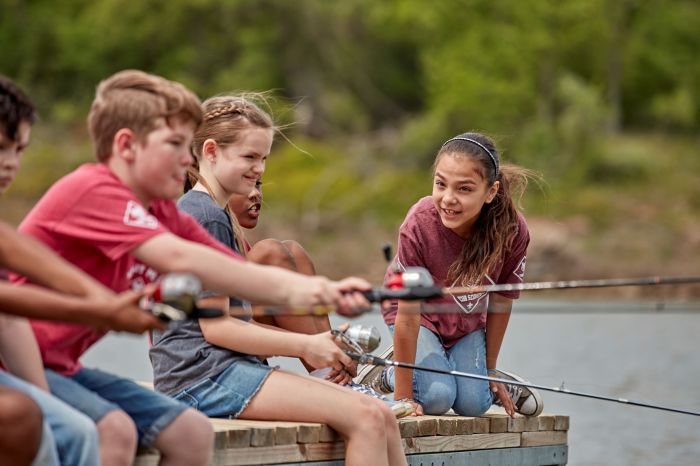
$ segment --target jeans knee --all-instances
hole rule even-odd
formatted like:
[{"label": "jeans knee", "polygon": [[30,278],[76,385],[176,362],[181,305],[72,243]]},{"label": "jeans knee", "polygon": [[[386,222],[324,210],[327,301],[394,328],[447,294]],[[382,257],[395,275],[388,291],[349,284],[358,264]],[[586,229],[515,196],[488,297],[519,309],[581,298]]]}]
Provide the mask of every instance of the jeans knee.
[{"label": "jeans knee", "polygon": [[477,396],[474,394],[470,394],[470,396],[458,396],[453,407],[454,410],[458,415],[463,416],[475,417],[483,415],[488,410],[492,404],[492,398],[487,396]]},{"label": "jeans knee", "polygon": [[429,386],[428,390],[423,391],[417,396],[417,400],[421,405],[425,414],[436,415],[441,415],[448,411],[454,403],[456,394],[454,389],[451,385],[439,383],[434,383]]}]

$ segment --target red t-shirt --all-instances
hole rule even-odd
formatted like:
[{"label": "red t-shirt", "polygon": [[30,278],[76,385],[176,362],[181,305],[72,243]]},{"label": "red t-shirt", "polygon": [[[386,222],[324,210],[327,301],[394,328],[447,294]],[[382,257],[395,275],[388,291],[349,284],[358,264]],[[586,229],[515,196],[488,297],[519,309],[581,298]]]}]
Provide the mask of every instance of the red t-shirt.
[{"label": "red t-shirt", "polygon": [[[127,186],[103,164],[85,164],[54,184],[36,205],[20,225],[19,230],[33,236],[46,244],[65,259],[78,267],[115,292],[138,288],[157,279],[160,273],[130,255],[130,251],[157,235],[170,232],[187,240],[208,245],[230,256],[239,257],[212,237],[191,216],[178,210],[174,202],[167,200],[155,201],[147,211]],[[61,373],[70,375],[80,369],[79,357],[105,334],[85,325],[34,320],[31,324],[37,339],[45,366]],[[12,277],[16,281],[24,281],[23,277]]]},{"label": "red t-shirt", "polygon": [[[426,268],[431,274],[436,286],[462,286],[445,282],[449,268],[460,256],[464,241],[461,237],[443,225],[432,199],[428,196],[421,199],[410,209],[400,229],[396,261],[400,268],[413,266]],[[485,327],[488,302],[488,293],[469,294],[443,297],[425,301],[430,305],[436,305],[440,307],[453,307],[456,312],[446,313],[421,313],[421,324],[441,337],[444,347],[450,347],[462,337],[478,329]],[[498,263],[494,270],[489,271],[482,284],[519,283],[523,281],[527,249],[529,242],[529,234],[524,217],[519,215],[519,230],[510,250],[505,252],[503,260]],[[397,310],[397,301],[383,311],[386,324],[394,324]],[[519,291],[498,293],[515,300],[519,297]],[[393,268],[389,267],[384,281],[390,278]]]}]

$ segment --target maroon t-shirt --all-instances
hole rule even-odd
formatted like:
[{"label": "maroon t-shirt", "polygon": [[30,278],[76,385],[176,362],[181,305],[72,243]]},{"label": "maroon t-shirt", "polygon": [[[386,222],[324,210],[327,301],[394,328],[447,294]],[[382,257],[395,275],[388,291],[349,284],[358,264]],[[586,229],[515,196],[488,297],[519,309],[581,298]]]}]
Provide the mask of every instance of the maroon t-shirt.
[{"label": "maroon t-shirt", "polygon": [[[131,255],[131,251],[155,236],[165,233],[171,233],[190,241],[201,243],[230,256],[241,258],[212,237],[194,218],[178,209],[173,201],[161,200],[153,202],[149,209],[145,208],[130,189],[104,164],[85,164],[55,183],[35,206],[21,224],[19,230],[40,240],[69,262],[78,267],[115,292],[138,288],[157,279],[160,274]],[[70,375],[80,369],[79,357],[105,334],[87,325],[34,320],[31,324],[37,339],[45,366],[61,373]],[[23,282],[24,277],[12,277],[14,281]]]},{"label": "maroon t-shirt", "polygon": [[[429,271],[436,285],[441,286],[461,286],[460,283],[445,283],[449,268],[460,256],[465,240],[451,230],[444,226],[434,205],[432,198],[428,196],[421,199],[410,209],[399,231],[398,249],[395,261],[400,269],[407,267],[424,267]],[[455,312],[445,313],[421,313],[421,324],[438,335],[447,349],[464,336],[486,326],[486,312],[488,304],[488,292],[441,297],[426,301],[427,305],[436,305],[441,308],[446,307],[454,307]],[[522,283],[524,275],[529,234],[524,217],[519,213],[519,230],[510,250],[505,252],[503,259],[484,278],[483,284]],[[398,304],[394,302],[383,311],[385,323],[394,325]],[[519,297],[519,291],[498,293],[508,298],[515,299]],[[389,267],[384,281],[388,281],[393,272],[393,267]]]}]

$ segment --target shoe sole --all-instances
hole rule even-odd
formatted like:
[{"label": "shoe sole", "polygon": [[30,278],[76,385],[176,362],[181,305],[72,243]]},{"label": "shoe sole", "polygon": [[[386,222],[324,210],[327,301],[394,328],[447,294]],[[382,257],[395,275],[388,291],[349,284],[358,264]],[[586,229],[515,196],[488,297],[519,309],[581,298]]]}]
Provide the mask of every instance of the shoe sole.
[{"label": "shoe sole", "polygon": [[[527,393],[534,398],[536,404],[536,408],[534,413],[530,414],[518,413],[528,417],[532,417],[537,416],[542,413],[544,405],[543,400],[541,396],[537,390],[521,385],[521,387],[524,393]],[[504,374],[508,377],[518,382],[527,383],[527,381],[516,375],[502,370],[498,370],[498,372]],[[516,405],[516,410],[518,409]]]}]

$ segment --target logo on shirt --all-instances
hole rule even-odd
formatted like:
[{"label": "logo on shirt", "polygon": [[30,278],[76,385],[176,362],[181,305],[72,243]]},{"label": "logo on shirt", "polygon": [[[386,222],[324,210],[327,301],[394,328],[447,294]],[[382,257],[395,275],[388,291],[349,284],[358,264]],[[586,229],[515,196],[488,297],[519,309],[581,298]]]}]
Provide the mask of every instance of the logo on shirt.
[{"label": "logo on shirt", "polygon": [[128,201],[124,215],[123,222],[126,225],[150,229],[156,229],[158,225],[158,220],[152,215],[147,212],[141,205],[134,201]]},{"label": "logo on shirt", "polygon": [[513,272],[514,275],[522,282],[524,279],[525,270],[526,266],[526,256],[524,256],[518,265]]},{"label": "logo on shirt", "polygon": [[[484,292],[472,293],[460,295],[453,295],[452,297],[455,302],[463,312],[470,314],[475,311],[482,311],[486,309],[488,305],[488,293]],[[494,284],[494,281],[487,274],[485,278],[490,284]],[[456,280],[452,285],[452,288],[458,284]]]}]

